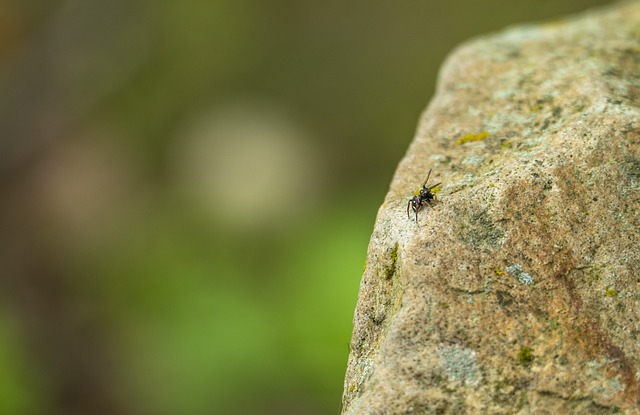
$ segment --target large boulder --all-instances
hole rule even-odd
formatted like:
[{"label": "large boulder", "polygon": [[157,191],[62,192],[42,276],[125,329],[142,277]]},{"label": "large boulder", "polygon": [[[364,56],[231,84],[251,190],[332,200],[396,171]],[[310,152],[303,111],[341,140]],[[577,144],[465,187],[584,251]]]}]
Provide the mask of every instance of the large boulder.
[{"label": "large boulder", "polygon": [[[436,95],[421,118],[416,137],[399,166],[376,219],[358,299],[343,398],[343,414],[459,414],[468,413],[511,414],[640,414],[640,2],[634,1],[552,22],[517,27],[470,42],[457,49],[442,67]],[[417,224],[409,200],[432,168],[429,186],[442,182],[434,191],[438,199],[419,210]]]}]

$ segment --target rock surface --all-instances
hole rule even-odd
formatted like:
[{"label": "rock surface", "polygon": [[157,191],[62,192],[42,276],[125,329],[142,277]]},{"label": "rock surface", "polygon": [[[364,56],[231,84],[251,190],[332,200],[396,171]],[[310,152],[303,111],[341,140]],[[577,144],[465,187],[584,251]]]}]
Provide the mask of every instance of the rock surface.
[{"label": "rock surface", "polygon": [[[640,2],[634,1],[544,24],[518,27],[467,43],[452,54],[441,71],[436,95],[422,117],[414,141],[400,164],[376,219],[358,299],[343,398],[343,414],[590,414],[640,414]],[[413,213],[407,218],[407,202],[432,167],[431,183],[442,182],[436,203],[419,211],[417,225]]]}]

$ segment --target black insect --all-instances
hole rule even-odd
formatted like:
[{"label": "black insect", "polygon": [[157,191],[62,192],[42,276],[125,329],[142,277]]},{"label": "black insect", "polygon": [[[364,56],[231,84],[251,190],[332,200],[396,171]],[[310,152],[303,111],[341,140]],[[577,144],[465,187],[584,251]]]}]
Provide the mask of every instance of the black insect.
[{"label": "black insect", "polygon": [[441,184],[440,182],[436,184],[428,187],[426,185],[429,179],[431,173],[431,169],[430,169],[423,183],[422,188],[418,190],[412,198],[408,201],[407,208],[407,214],[409,219],[410,217],[409,212],[411,207],[415,213],[416,223],[418,223],[418,213],[422,208],[424,206],[431,203],[436,197],[432,190]]}]

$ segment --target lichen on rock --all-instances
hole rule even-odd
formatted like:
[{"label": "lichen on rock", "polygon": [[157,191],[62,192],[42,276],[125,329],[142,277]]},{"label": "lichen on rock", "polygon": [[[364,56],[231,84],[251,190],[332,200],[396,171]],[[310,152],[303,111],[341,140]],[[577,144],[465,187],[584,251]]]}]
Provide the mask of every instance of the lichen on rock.
[{"label": "lichen on rock", "polygon": [[[442,68],[435,97],[421,118],[416,136],[397,170],[374,227],[356,309],[343,398],[343,414],[578,413],[596,414],[640,414],[640,93],[640,2],[636,0],[553,22],[517,27],[464,44],[449,57]],[[434,183],[442,182],[437,201],[420,212],[418,224],[406,218],[407,201],[431,167]]]}]

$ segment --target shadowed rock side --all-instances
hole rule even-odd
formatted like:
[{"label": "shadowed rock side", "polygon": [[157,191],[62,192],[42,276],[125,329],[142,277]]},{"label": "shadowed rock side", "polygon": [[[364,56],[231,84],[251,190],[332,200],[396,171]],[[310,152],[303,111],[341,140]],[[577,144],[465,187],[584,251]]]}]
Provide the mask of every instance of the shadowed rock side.
[{"label": "shadowed rock side", "polygon": [[[640,2],[635,1],[545,24],[519,27],[465,44],[450,57],[442,69],[437,94],[422,117],[415,140],[399,166],[377,218],[359,294],[343,399],[343,414],[451,414],[474,413],[509,414],[640,414]],[[407,218],[407,202],[432,167],[431,182],[442,182],[437,202],[420,210],[417,225],[413,213]]]}]

